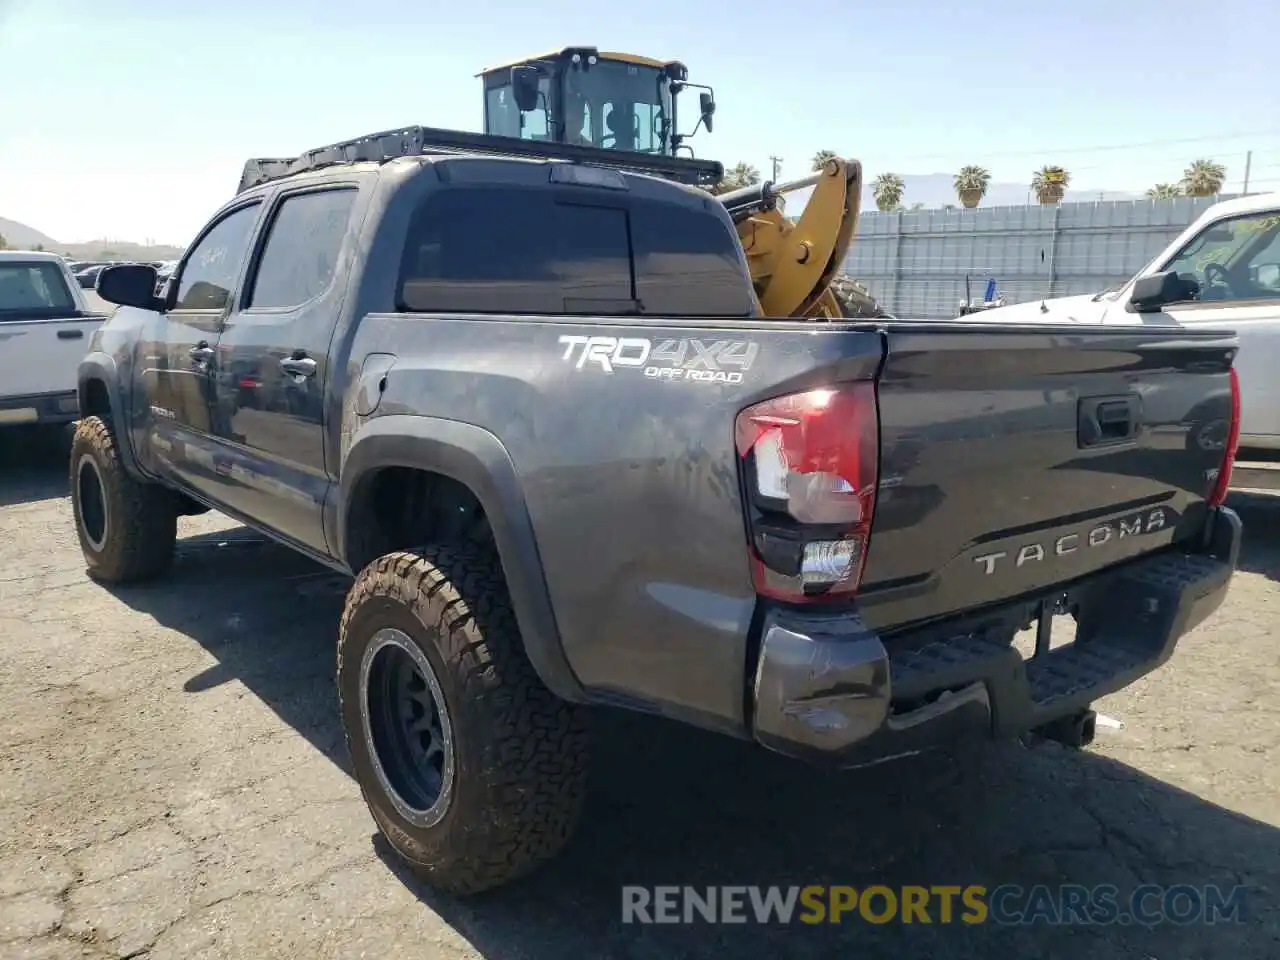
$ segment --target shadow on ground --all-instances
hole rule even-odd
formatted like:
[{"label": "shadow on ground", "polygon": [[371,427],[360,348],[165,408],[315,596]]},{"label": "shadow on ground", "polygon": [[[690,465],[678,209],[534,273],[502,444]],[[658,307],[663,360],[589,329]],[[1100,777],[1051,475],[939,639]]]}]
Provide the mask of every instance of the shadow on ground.
[{"label": "shadow on ground", "polygon": [[[894,956],[1204,957],[1273,957],[1280,953],[1280,918],[1273,903],[1280,884],[1280,833],[1094,753],[1003,745],[974,749],[961,757],[916,759],[840,775],[811,769],[744,744],[652,718],[601,710],[595,716],[596,751],[587,815],[564,856],[526,882],[465,902],[437,895],[406,873],[378,836],[371,841],[389,869],[488,958],[508,958]],[[191,693],[237,679],[341,768],[348,769],[332,684],[336,630],[347,581],[243,530],[184,539],[171,583],[115,592],[124,602],[195,639],[219,661],[185,685]],[[1219,925],[1074,927],[871,924],[856,918],[839,925],[622,925],[623,885],[984,884],[1115,884],[1125,893],[1140,883],[1248,886],[1246,922]]]},{"label": "shadow on ground", "polygon": [[1233,491],[1229,496],[1228,505],[1237,511],[1242,520],[1244,544],[1239,565],[1239,569],[1264,575],[1273,580],[1280,580],[1280,492],[1253,492]]},{"label": "shadow on ground", "polygon": [[69,456],[71,427],[37,427],[21,426],[0,428],[0,507],[65,497],[69,494]]}]

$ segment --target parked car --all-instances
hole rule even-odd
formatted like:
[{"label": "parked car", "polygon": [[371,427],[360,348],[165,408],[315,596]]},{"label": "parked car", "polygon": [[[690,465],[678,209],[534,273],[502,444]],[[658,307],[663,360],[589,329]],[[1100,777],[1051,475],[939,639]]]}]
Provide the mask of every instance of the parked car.
[{"label": "parked car", "polygon": [[[1072,333],[980,319],[938,323],[804,321],[758,317],[746,258],[725,207],[698,189],[635,172],[643,157],[580,148],[583,164],[552,160],[556,146],[474,136],[475,150],[431,152],[435,132],[419,128],[368,141],[406,154],[375,162],[331,162],[366,150],[318,150],[325,163],[250,161],[239,193],[199,232],[161,298],[150,266],[116,266],[102,272],[97,292],[120,306],[95,336],[78,374],[82,413],[71,451],[73,523],[91,576],[110,584],[157,578],[173,562],[177,515],[214,508],[353,578],[339,629],[337,685],[354,775],[388,843],[434,886],[471,894],[522,876],[563,848],[581,809],[588,760],[585,703],[652,712],[830,766],[856,765],[973,738],[1036,732],[1078,747],[1093,736],[1092,702],[1150,673],[1223,601],[1238,558],[1241,521],[1224,503],[1231,453],[1186,442],[1210,420],[1234,431],[1236,338],[1230,332],[1099,325]],[[1037,628],[1036,652],[1025,661],[1012,641],[1023,628]],[[1075,619],[1074,641],[1049,647],[1062,616]]]},{"label": "parked car", "polygon": [[[1189,330],[1205,327],[1236,330],[1240,340],[1240,353],[1235,362],[1241,385],[1240,447],[1252,451],[1280,451],[1280,324],[1280,192],[1240,197],[1213,205],[1132,278],[1117,289],[1093,294],[1041,300],[1003,307],[986,313],[983,318],[1003,323],[1133,324],[1175,326]],[[1207,441],[1222,443],[1221,430]]]},{"label": "parked car", "polygon": [[63,259],[54,253],[25,251],[0,251],[0,426],[37,423],[60,424],[75,420],[78,411],[76,370],[87,349],[89,338],[106,317],[91,311]]},{"label": "parked car", "polygon": [[109,264],[94,264],[83,268],[74,275],[78,286],[83,289],[93,289],[95,285],[97,278],[103,270]]}]

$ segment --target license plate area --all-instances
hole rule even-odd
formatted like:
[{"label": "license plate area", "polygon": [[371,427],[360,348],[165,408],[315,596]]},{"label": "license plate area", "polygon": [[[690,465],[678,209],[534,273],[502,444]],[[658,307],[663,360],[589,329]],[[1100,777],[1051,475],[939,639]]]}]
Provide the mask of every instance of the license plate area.
[{"label": "license plate area", "polygon": [[1015,634],[1013,644],[1025,662],[1039,662],[1052,651],[1074,644],[1077,624],[1070,598],[1065,592],[1039,600],[1032,623]]}]

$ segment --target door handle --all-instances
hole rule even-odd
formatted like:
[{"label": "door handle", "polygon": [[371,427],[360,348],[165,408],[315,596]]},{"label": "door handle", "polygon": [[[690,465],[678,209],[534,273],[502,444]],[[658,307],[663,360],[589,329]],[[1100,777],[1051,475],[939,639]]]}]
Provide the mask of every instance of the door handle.
[{"label": "door handle", "polygon": [[214,357],[215,351],[207,342],[202,341],[189,350],[188,354],[192,361],[197,364],[204,364],[209,362]]},{"label": "door handle", "polygon": [[1134,438],[1142,427],[1141,410],[1138,397],[1130,395],[1120,396],[1083,398],[1079,401],[1078,414],[1078,446],[1082,448],[1126,442]]},{"label": "door handle", "polygon": [[62,339],[83,339],[83,330],[79,329],[62,329],[57,331],[57,338]]},{"label": "door handle", "polygon": [[315,375],[317,368],[317,362],[313,359],[305,356],[284,358],[280,360],[281,369],[288,374],[297,377],[311,377]]}]

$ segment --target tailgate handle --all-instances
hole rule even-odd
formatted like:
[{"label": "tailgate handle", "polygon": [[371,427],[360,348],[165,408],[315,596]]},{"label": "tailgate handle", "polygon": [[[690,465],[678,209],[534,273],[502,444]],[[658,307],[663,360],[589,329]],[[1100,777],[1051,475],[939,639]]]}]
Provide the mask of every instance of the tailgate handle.
[{"label": "tailgate handle", "polygon": [[71,339],[79,339],[83,338],[83,331],[80,329],[62,329],[57,331],[57,338],[70,340]]},{"label": "tailgate handle", "polygon": [[1138,399],[1135,395],[1115,397],[1083,398],[1079,402],[1078,440],[1080,447],[1086,447],[1121,442],[1131,439],[1137,434],[1140,423]]}]

